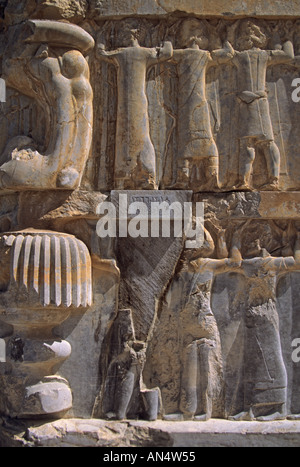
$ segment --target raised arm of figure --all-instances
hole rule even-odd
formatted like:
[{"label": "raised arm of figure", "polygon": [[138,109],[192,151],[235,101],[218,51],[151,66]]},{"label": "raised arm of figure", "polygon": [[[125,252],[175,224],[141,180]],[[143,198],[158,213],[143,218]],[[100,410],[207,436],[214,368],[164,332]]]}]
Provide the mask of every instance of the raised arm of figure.
[{"label": "raised arm of figure", "polygon": [[166,61],[172,58],[173,54],[173,47],[171,42],[169,41],[168,41],[163,44],[163,46],[155,48],[156,49],[150,49],[152,52],[148,60],[151,65],[154,65],[161,62]]},{"label": "raised arm of figure", "polygon": [[294,256],[286,257],[273,258],[271,257],[266,259],[267,262],[265,266],[266,269],[280,273],[296,271],[300,270],[300,232],[298,232],[295,244],[294,252]]},{"label": "raised arm of figure", "polygon": [[283,44],[282,49],[271,50],[269,53],[270,53],[270,61],[274,63],[282,63],[291,62],[293,61],[295,57],[294,52],[294,47],[291,41],[287,41]]},{"label": "raised arm of figure", "polygon": [[238,242],[231,248],[231,255],[229,258],[219,259],[207,259],[206,268],[211,271],[212,271],[216,274],[221,274],[227,272],[231,272],[239,270],[241,266],[242,262],[242,258],[239,247]]},{"label": "raised arm of figure", "polygon": [[225,63],[229,61],[234,57],[235,53],[234,49],[229,41],[225,41],[223,48],[212,51],[211,54],[212,60],[218,64]]},{"label": "raised arm of figure", "polygon": [[230,261],[232,264],[236,264],[240,266],[242,262],[241,245],[241,236],[240,232],[237,230],[233,233],[231,249],[230,257]]},{"label": "raised arm of figure", "polygon": [[105,48],[104,44],[100,43],[98,43],[96,49],[96,55],[98,59],[103,60],[110,63],[113,61],[114,57],[120,53],[119,49],[111,51],[106,51]]}]

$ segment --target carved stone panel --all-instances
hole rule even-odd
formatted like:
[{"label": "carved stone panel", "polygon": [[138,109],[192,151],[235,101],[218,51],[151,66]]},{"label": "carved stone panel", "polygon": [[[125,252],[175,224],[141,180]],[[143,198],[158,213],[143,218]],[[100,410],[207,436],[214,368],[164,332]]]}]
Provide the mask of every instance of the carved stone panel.
[{"label": "carved stone panel", "polygon": [[39,418],[72,418],[105,419],[108,427],[123,427],[126,419],[152,422],[207,422],[213,418],[242,426],[249,421],[273,423],[300,420],[300,324],[299,315],[300,241],[300,157],[298,139],[300,128],[300,3],[250,1],[139,1],[58,0],[22,1],[9,0],[0,4],[0,413],[3,420]]}]

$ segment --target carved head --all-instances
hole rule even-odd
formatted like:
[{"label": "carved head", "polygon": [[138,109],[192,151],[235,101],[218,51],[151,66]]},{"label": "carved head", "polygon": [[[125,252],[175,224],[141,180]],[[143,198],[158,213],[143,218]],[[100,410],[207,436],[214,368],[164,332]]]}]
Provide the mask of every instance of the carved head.
[{"label": "carved head", "polygon": [[241,233],[242,245],[242,249],[243,257],[247,258],[262,257],[267,256],[270,254],[273,256],[278,256],[282,245],[281,241],[275,233],[273,226],[266,221],[260,222],[251,222],[247,229],[246,229]]},{"label": "carved head", "polygon": [[178,40],[181,47],[188,48],[195,46],[201,49],[207,49],[209,44],[208,33],[207,28],[204,22],[195,18],[187,19],[182,22],[180,27]]},{"label": "carved head", "polygon": [[140,44],[144,41],[146,34],[146,29],[143,23],[138,20],[133,18],[129,18],[119,22],[119,23],[116,27],[117,38],[118,46],[121,47],[129,47]]},{"label": "carved head", "polygon": [[257,24],[251,20],[246,20],[241,22],[238,35],[237,42],[238,49],[241,51],[245,50],[249,50],[253,48],[263,48],[267,45],[268,39],[266,35],[261,26]]}]

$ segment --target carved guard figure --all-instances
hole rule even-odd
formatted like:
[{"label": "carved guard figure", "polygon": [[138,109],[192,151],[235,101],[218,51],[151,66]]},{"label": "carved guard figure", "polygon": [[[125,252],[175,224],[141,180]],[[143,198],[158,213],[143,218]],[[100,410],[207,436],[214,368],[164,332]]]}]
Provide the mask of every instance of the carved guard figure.
[{"label": "carved guard figure", "polygon": [[[240,272],[246,277],[246,295],[248,299],[247,309],[245,311],[245,346],[246,352],[244,364],[245,411],[230,418],[234,420],[250,420],[269,421],[286,418],[287,384],[287,375],[282,353],[279,326],[279,319],[276,307],[276,287],[278,275],[300,270],[300,233],[298,232],[295,248],[294,257],[273,257],[264,249],[258,248],[255,258],[243,260]],[[235,235],[234,243],[235,249],[240,250],[239,235]]]},{"label": "carved guard figure", "polygon": [[294,58],[294,51],[292,43],[288,40],[281,49],[273,50],[262,50],[267,46],[268,39],[262,29],[252,21],[245,20],[240,23],[238,41],[239,51],[235,51],[233,62],[237,68],[238,88],[237,96],[239,107],[239,148],[240,154],[239,161],[239,183],[236,189],[251,190],[251,178],[254,160],[258,149],[262,149],[267,165],[268,181],[263,188],[269,190],[279,190],[280,166],[280,151],[275,142],[266,87],[266,79],[267,67],[272,64],[290,63]]},{"label": "carved guard figure", "polygon": [[[184,419],[193,419],[203,421],[207,420],[213,416],[222,416],[223,383],[223,375],[220,338],[217,323],[211,308],[211,291],[214,275],[238,269],[241,263],[240,253],[236,250],[232,250],[231,258],[217,259],[206,258],[211,256],[215,248],[213,240],[209,232],[205,229],[205,244],[196,252],[186,252],[182,269],[174,279],[166,295],[167,308],[174,313],[178,313],[180,350],[181,358],[181,386],[179,407]],[[223,239],[221,235],[219,241],[223,244]]]},{"label": "carved guard figure", "polygon": [[174,50],[173,61],[177,64],[178,80],[178,107],[179,111],[178,122],[178,135],[179,141],[177,165],[177,177],[174,188],[188,189],[192,188],[198,191],[204,191],[215,190],[219,188],[219,156],[212,129],[209,106],[206,96],[206,75],[208,67],[221,63],[225,63],[233,58],[234,51],[230,43],[226,42],[222,49],[215,50],[211,53],[207,50],[209,45],[209,34],[204,22],[196,19],[187,19],[181,24],[179,34],[179,41],[184,49]]},{"label": "carved guard figure", "polygon": [[167,41],[163,47],[153,48],[141,47],[139,43],[143,41],[146,32],[139,21],[133,19],[129,19],[120,22],[117,29],[117,34],[121,48],[111,51],[105,51],[103,44],[98,44],[97,55],[100,60],[105,60],[115,65],[117,72],[118,96],[116,142],[115,163],[115,189],[156,189],[156,159],[155,150],[150,137],[150,132],[148,110],[148,102],[146,94],[146,75],[149,68],[171,58],[173,51],[172,44]]}]

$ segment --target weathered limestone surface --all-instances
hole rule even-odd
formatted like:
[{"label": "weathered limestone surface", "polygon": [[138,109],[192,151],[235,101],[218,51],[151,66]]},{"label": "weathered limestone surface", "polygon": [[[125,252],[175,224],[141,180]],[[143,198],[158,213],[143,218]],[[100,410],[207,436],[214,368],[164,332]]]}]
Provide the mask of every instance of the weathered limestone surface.
[{"label": "weathered limestone surface", "polygon": [[300,1],[154,0],[0,0],[0,417],[0,445],[34,446],[255,446],[296,446],[300,444],[300,330],[299,307],[300,253]]},{"label": "weathered limestone surface", "polygon": [[164,16],[176,12],[185,13],[207,17],[211,16],[216,17],[240,17],[251,16],[274,17],[299,17],[299,11],[300,5],[299,0],[290,1],[288,6],[284,0],[277,1],[265,0],[246,0],[242,2],[223,0],[214,0],[213,3],[208,0],[118,0],[119,1],[104,0],[9,0],[6,11],[7,20],[10,24],[22,21],[29,16],[55,20],[64,19],[75,22],[79,22],[85,18],[94,19],[101,19],[107,17],[129,16],[136,15]]},{"label": "weathered limestone surface", "polygon": [[213,3],[208,0],[153,0],[145,2],[141,0],[132,0],[113,2],[106,0],[93,0],[92,5],[99,14],[111,16],[120,15],[128,15],[129,10],[132,14],[163,15],[175,12],[183,12],[195,15],[208,16],[270,16],[281,16],[285,17],[290,16],[299,16],[299,12],[300,4],[298,0],[293,0],[287,8],[286,2],[282,1],[277,2],[260,0],[259,1],[247,0],[242,2],[238,2],[223,0],[215,0]]},{"label": "weathered limestone surface", "polygon": [[86,0],[29,0],[11,0],[2,2],[6,6],[5,11],[5,18],[8,24],[16,24],[21,22],[29,17],[38,17],[41,19],[45,19],[58,20],[63,19],[75,22],[82,21],[85,17],[88,6],[88,1]]},{"label": "weathered limestone surface", "polygon": [[[151,422],[140,421],[122,422],[110,422],[103,420],[93,420],[72,419],[68,420],[61,420],[39,426],[27,427],[25,423],[22,427],[13,425],[13,423],[1,425],[0,446],[9,444],[14,447],[79,447],[126,448],[130,447],[145,448],[161,447],[168,448],[226,447],[299,447],[299,423],[291,421],[279,421],[271,423],[247,422],[238,423],[221,420],[211,420],[205,423],[199,422],[179,422],[175,423],[163,421]],[[140,455],[147,456],[147,453],[137,450],[138,460]],[[116,454],[122,450],[111,451]],[[109,450],[104,452],[111,454]]]}]

